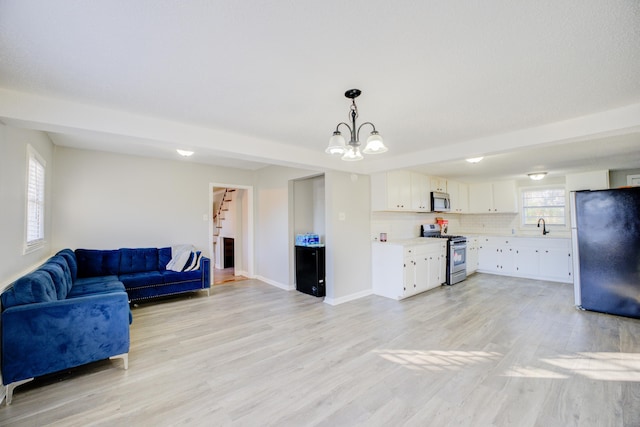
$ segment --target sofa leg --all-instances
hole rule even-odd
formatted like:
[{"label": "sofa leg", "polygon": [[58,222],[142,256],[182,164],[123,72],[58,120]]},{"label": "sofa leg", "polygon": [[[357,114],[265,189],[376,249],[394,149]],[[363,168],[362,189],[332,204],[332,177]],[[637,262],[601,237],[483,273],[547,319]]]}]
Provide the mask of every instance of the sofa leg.
[{"label": "sofa leg", "polygon": [[28,382],[33,380],[35,378],[30,378],[18,381],[6,385],[5,389],[6,405],[10,405],[12,401],[13,390],[17,387]]},{"label": "sofa leg", "polygon": [[124,369],[127,370],[128,368],[128,353],[125,353],[123,354],[112,356],[109,358],[110,360],[117,359],[123,359],[124,365]]}]

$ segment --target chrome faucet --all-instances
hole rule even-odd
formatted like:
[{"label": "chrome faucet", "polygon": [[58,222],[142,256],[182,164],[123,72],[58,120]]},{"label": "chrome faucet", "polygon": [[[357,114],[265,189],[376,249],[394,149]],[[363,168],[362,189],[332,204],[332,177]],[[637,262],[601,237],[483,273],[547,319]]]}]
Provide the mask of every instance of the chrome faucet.
[{"label": "chrome faucet", "polygon": [[537,225],[538,229],[540,226],[540,222],[542,222],[543,226],[543,236],[551,232],[546,229],[546,224],[544,219],[543,218],[539,218]]}]

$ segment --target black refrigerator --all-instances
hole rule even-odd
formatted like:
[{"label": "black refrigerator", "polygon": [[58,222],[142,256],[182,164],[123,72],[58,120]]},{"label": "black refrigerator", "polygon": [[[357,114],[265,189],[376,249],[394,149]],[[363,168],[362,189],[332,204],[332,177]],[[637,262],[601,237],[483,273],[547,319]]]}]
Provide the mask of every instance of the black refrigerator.
[{"label": "black refrigerator", "polygon": [[640,187],[593,191],[580,191],[571,193],[572,242],[573,248],[575,303],[577,307],[588,310],[635,318],[640,318]]},{"label": "black refrigerator", "polygon": [[295,252],[296,280],[296,289],[301,292],[318,297],[325,297],[325,247],[295,246]]}]

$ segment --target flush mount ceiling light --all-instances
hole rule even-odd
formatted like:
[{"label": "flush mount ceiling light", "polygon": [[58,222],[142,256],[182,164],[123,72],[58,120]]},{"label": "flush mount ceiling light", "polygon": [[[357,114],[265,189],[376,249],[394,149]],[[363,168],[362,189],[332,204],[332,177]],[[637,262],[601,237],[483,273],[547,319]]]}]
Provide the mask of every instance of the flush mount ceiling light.
[{"label": "flush mount ceiling light", "polygon": [[178,149],[176,149],[177,153],[184,157],[188,157],[194,154],[194,152],[193,151]]},{"label": "flush mount ceiling light", "polygon": [[[362,123],[359,127],[356,127],[356,119],[358,116],[358,111],[355,100],[362,92],[358,89],[351,89],[345,92],[345,97],[351,99],[352,103],[349,114],[351,121],[351,126],[344,122],[338,124],[330,140],[325,152],[329,154],[333,154],[342,155],[341,159],[347,161],[356,161],[364,159],[362,153],[367,154],[375,154],[387,152],[388,148],[384,145],[383,140],[371,122]],[[366,145],[361,154],[360,148],[359,135],[360,129],[365,125],[370,125],[373,129],[368,137]],[[342,124],[349,129],[350,136],[350,140],[347,144],[339,129]]]},{"label": "flush mount ceiling light", "polygon": [[546,176],[547,172],[536,172],[532,173],[529,173],[528,175],[530,179],[535,180],[541,180]]},{"label": "flush mount ceiling light", "polygon": [[482,158],[484,157],[476,157],[472,158],[467,158],[466,161],[470,163],[477,163],[484,159]]}]

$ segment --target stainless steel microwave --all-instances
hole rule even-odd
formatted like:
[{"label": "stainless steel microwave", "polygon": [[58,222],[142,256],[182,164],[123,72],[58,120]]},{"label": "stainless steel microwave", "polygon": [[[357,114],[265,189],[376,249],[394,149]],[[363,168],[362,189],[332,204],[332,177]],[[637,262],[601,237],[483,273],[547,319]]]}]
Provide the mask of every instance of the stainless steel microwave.
[{"label": "stainless steel microwave", "polygon": [[450,199],[449,194],[445,193],[437,192],[431,192],[431,212],[450,212]]}]

